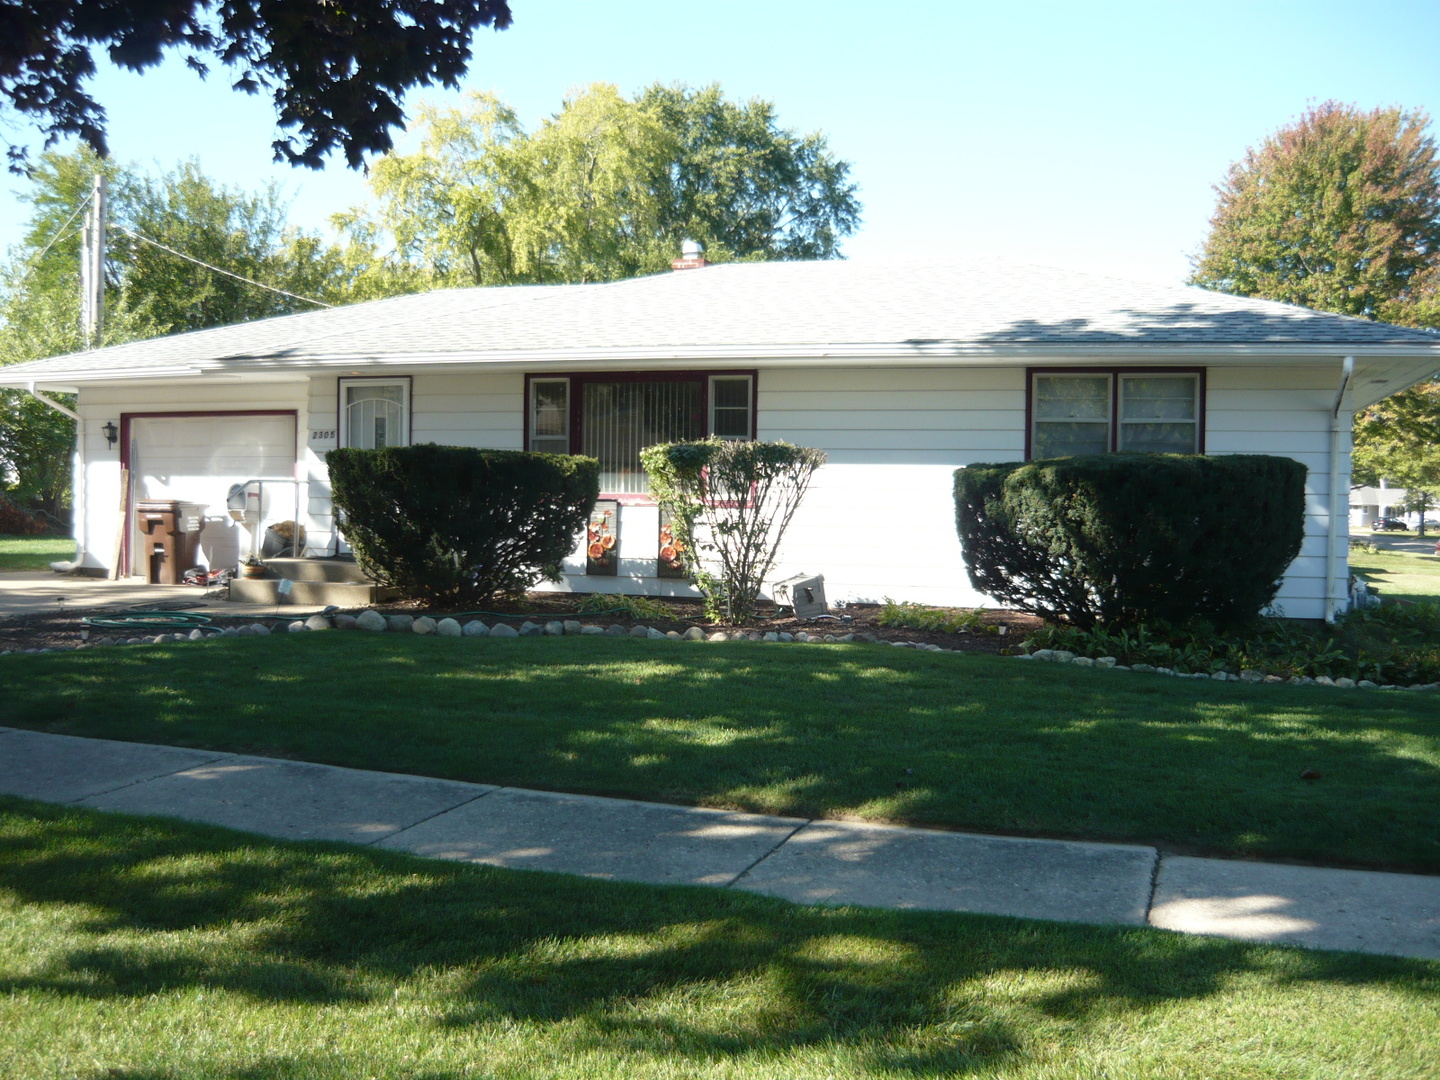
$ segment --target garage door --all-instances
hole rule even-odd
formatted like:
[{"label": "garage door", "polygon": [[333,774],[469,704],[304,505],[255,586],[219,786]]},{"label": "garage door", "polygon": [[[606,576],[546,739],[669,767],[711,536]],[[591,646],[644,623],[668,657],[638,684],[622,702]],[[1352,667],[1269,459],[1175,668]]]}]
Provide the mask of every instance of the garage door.
[{"label": "garage door", "polygon": [[295,486],[290,481],[295,471],[296,423],[295,416],[252,416],[219,414],[200,417],[147,417],[130,421],[130,468],[135,499],[167,499],[203,505],[206,525],[201,537],[202,562],[210,567],[232,565],[250,550],[250,532],[231,520],[225,505],[230,486],[257,479],[266,481],[261,515],[262,525],[294,518]]}]

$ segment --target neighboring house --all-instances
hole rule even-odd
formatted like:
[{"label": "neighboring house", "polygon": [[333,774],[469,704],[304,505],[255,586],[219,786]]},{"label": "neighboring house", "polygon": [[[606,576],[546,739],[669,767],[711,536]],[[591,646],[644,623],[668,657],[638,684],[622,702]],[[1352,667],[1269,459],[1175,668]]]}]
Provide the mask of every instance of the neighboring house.
[{"label": "neighboring house", "polygon": [[[248,542],[224,512],[231,484],[265,479],[265,521],[302,518],[312,554],[341,551],[323,457],[333,447],[422,442],[591,454],[600,458],[613,554],[588,566],[583,544],[566,564],[562,589],[680,594],[688,588],[659,561],[662,525],[636,458],[646,443],[706,435],[790,440],[830,455],[786,539],[777,574],[824,573],[830,599],[984,603],[968,584],[953,523],[952,471],[967,464],[1096,451],[1140,450],[1284,454],[1309,466],[1306,538],[1280,592],[1278,608],[1294,618],[1326,616],[1345,603],[1351,412],[1434,374],[1440,341],[1422,332],[1189,288],[1155,286],[1037,267],[816,262],[703,266],[619,283],[442,291],[168,337],[0,369],[0,386],[78,393],[77,534],[85,567],[142,571],[146,557],[132,521],[137,499],[178,498],[207,506],[202,550],[209,563],[231,562]],[[119,434],[113,448],[102,434],[111,422]]]},{"label": "neighboring house", "polygon": [[1349,500],[1349,522],[1352,527],[1368,528],[1375,519],[1381,517],[1411,520],[1417,515],[1407,513],[1402,509],[1407,493],[1406,489],[1382,486],[1358,486],[1351,489]]}]

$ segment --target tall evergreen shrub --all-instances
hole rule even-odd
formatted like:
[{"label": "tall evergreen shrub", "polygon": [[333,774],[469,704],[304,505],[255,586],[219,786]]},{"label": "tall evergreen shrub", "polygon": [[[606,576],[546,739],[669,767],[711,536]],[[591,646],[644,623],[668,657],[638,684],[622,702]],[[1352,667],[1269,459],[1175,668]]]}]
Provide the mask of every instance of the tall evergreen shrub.
[{"label": "tall evergreen shrub", "polygon": [[1303,534],[1305,466],[1290,459],[1266,455],[1201,456],[1186,455],[1108,454],[1005,464],[977,464],[955,471],[954,492],[958,530],[971,583],[980,591],[1016,608],[1083,627],[1160,620],[1177,624],[1201,617],[1225,627],[1255,616],[1274,599],[1284,571],[1299,551]]},{"label": "tall evergreen shrub", "polygon": [[422,444],[373,450],[337,449],[326,454],[336,507],[344,514],[344,533],[362,566],[379,582],[399,587],[408,597],[449,604],[483,603],[495,596],[521,593],[542,579],[558,580],[560,561],[574,549],[599,493],[599,466],[594,458]]}]

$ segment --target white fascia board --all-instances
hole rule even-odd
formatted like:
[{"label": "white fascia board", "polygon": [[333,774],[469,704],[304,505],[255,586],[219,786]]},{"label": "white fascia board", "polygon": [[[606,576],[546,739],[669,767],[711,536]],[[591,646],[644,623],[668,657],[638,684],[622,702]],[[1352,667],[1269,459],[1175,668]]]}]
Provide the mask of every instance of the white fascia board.
[{"label": "white fascia board", "polygon": [[82,384],[226,379],[291,378],[308,374],[393,368],[447,370],[465,366],[564,370],[578,366],[615,370],[662,370],[679,365],[718,368],[768,366],[980,365],[1117,364],[1149,365],[1181,363],[1210,366],[1315,364],[1353,355],[1357,360],[1403,362],[1440,369],[1440,344],[1432,346],[1398,345],[1365,346],[1175,345],[1102,344],[1078,346],[917,344],[912,346],[858,344],[773,346],[663,347],[628,349],[529,350],[390,354],[336,354],[307,356],[226,358],[141,369],[109,368],[44,372],[43,361],[0,371],[0,387],[24,388],[32,383],[50,390],[73,392]]},{"label": "white fascia board", "polygon": [[863,345],[747,346],[544,351],[528,350],[451,353],[362,354],[319,355],[303,358],[230,360],[222,363],[227,370],[253,371],[300,367],[312,369],[397,367],[512,366],[562,368],[575,365],[602,366],[619,370],[660,369],[678,364],[693,366],[752,366],[769,363],[790,366],[895,363],[934,365],[974,364],[1125,363],[1144,365],[1175,362],[1238,365],[1265,363],[1309,364],[1338,360],[1343,356],[1431,362],[1440,368],[1440,344],[1431,347],[1401,346],[1275,346],[1271,345],[1171,346],[1140,345],[935,347],[930,345],[909,347]]}]

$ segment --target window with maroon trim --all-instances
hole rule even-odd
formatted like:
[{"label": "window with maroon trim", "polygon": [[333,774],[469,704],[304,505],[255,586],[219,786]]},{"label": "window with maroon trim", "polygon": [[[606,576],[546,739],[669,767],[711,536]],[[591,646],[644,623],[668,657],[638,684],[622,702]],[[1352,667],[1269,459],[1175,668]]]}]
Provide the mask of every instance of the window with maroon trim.
[{"label": "window with maroon trim", "polygon": [[527,378],[527,448],[534,452],[577,453],[598,458],[601,467],[600,486],[603,494],[645,495],[649,484],[639,461],[640,449],[658,443],[700,439],[712,434],[725,439],[746,440],[754,437],[754,377],[753,373],[668,372],[637,375],[612,373]]},{"label": "window with maroon trim", "polygon": [[1202,409],[1202,371],[1126,369],[1098,370],[1031,371],[1029,390],[1029,457],[1034,459],[1111,452],[1203,453]]}]

